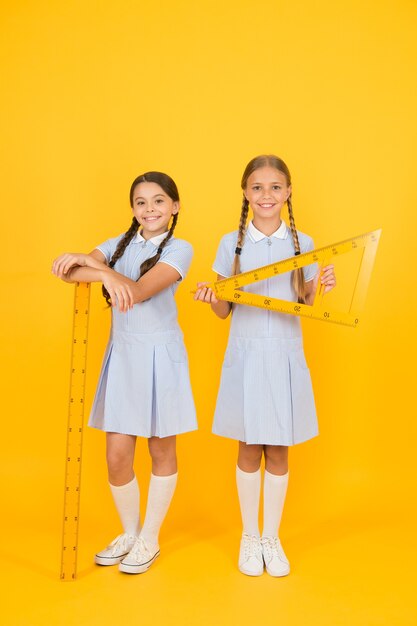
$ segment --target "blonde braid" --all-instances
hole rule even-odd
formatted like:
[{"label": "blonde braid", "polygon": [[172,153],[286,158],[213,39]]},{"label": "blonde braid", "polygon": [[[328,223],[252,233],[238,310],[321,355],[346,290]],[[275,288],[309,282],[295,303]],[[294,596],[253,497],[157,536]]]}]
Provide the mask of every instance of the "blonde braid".
[{"label": "blonde braid", "polygon": [[[305,302],[305,281],[303,269],[299,267],[299,269],[293,271],[292,278],[293,286],[298,298],[298,302],[304,304]],[[296,229],[292,206],[291,193],[287,200],[288,211],[289,217],[290,227],[294,245],[295,255],[299,255],[301,253],[297,230]]]},{"label": "blonde braid", "polygon": [[239,226],[237,242],[234,259],[232,267],[232,276],[241,273],[240,264],[240,256],[244,242],[246,231],[246,224],[249,211],[249,203],[244,194],[243,196]]}]

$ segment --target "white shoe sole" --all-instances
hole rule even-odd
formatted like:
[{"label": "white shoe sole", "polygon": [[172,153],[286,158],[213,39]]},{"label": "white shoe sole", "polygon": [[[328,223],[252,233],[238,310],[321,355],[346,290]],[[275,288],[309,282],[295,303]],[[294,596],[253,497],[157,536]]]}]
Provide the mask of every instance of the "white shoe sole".
[{"label": "white shoe sole", "polygon": [[278,573],[271,571],[266,565],[266,570],[269,575],[273,577],[284,577],[290,574],[290,568],[288,565],[288,568],[279,573]]},{"label": "white shoe sole", "polygon": [[119,571],[130,574],[138,574],[146,572],[151,566],[156,559],[161,554],[159,550],[150,560],[145,563],[141,565],[137,565],[120,562],[119,567]]},{"label": "white shoe sole", "polygon": [[243,567],[239,566],[238,567],[239,571],[243,574],[249,576],[255,577],[260,576],[262,575],[264,570],[263,569],[257,572],[246,570]]},{"label": "white shoe sole", "polygon": [[117,557],[106,557],[95,555],[94,559],[96,564],[104,566],[109,566],[119,564],[128,554],[128,552],[125,553]]}]

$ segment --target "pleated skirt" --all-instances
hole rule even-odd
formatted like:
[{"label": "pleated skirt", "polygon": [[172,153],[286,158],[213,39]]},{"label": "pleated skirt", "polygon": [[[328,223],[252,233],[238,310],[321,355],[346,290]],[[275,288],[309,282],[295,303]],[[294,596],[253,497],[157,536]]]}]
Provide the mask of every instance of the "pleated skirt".
[{"label": "pleated skirt", "polygon": [[89,425],[107,432],[114,432],[145,437],[165,437],[191,431],[197,428],[195,408],[190,384],[187,355],[181,332],[174,330],[164,332],[144,334],[121,331],[114,331],[107,347],[89,420]]},{"label": "pleated skirt", "polygon": [[213,432],[218,435],[242,441],[249,444],[280,445],[291,446],[315,437],[318,433],[317,417],[310,374],[303,351],[302,338],[260,338],[252,339],[230,336],[223,364],[213,426]]}]

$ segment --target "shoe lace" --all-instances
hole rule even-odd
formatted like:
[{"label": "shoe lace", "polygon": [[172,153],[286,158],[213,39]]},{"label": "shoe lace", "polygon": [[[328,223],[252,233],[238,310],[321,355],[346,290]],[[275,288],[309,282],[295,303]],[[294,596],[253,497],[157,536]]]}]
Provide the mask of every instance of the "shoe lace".
[{"label": "shoe lace", "polygon": [[126,533],[123,533],[117,537],[110,543],[109,548],[112,548],[112,555],[118,554],[120,552],[129,552],[129,545],[134,537]]},{"label": "shoe lace", "polygon": [[139,536],[136,540],[130,552],[130,555],[136,557],[149,557],[152,555],[151,554],[147,545],[143,537]]},{"label": "shoe lace", "polygon": [[262,546],[266,557],[268,558],[272,558],[275,556],[281,559],[285,558],[281,544],[279,538],[277,537],[268,536],[261,539]]},{"label": "shoe lace", "polygon": [[243,547],[244,555],[245,559],[249,559],[250,557],[259,555],[260,549],[259,537],[253,535],[249,535],[245,533],[243,536]]}]

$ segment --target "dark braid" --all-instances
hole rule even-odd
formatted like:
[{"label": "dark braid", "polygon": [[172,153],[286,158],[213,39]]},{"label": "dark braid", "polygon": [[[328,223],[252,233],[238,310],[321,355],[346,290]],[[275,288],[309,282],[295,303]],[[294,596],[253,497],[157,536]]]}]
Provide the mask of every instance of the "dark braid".
[{"label": "dark braid", "polygon": [[[305,302],[305,282],[303,268],[298,269],[293,271],[292,278],[293,286],[298,297],[298,302],[304,304]],[[287,200],[288,212],[290,225],[294,246],[295,251],[295,255],[299,255],[301,252],[294,218],[293,214],[291,193]]]},{"label": "dark braid", "polygon": [[[117,261],[122,257],[124,253],[126,248],[136,234],[140,225],[134,216],[130,227],[122,238],[118,244],[116,249],[109,262],[109,267],[113,268]],[[102,287],[102,293],[109,307],[111,304],[110,296],[103,284]]]},{"label": "dark braid", "polygon": [[140,269],[140,274],[138,280],[147,272],[153,267],[154,267],[159,260],[161,256],[162,252],[166,245],[173,235],[178,219],[178,213],[173,216],[173,220],[170,228],[166,236],[159,246],[157,252],[157,254],[146,260],[141,264]]},{"label": "dark braid", "polygon": [[[129,196],[132,209],[134,205],[134,193],[137,186],[142,183],[155,183],[160,186],[163,190],[173,202],[179,202],[179,195],[177,187],[172,178],[166,174],[156,171],[150,171],[137,177],[133,182],[131,186]],[[140,267],[140,271],[138,280],[158,262],[164,248],[173,235],[178,218],[178,213],[173,216],[173,220],[170,228],[165,238],[158,247],[157,254],[143,262]],[[109,263],[109,267],[113,268],[115,264],[123,255],[127,247],[137,233],[139,224],[135,217],[133,217],[132,224],[119,243]],[[102,291],[107,303],[111,304],[110,297],[103,284]]]},{"label": "dark braid", "polygon": [[242,202],[237,242],[234,259],[232,267],[232,276],[241,273],[240,264],[240,256],[244,242],[246,231],[246,226],[249,209],[249,203],[244,194]]}]

